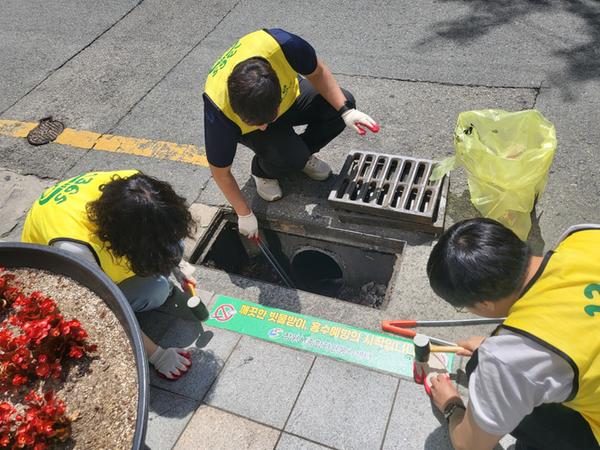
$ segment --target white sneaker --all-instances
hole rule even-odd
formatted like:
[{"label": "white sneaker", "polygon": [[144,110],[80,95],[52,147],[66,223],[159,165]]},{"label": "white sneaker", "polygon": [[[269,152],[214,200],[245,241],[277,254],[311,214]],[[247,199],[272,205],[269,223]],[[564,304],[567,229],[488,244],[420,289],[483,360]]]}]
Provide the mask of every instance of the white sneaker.
[{"label": "white sneaker", "polygon": [[315,180],[320,181],[326,180],[330,176],[332,172],[330,166],[325,162],[321,160],[314,155],[311,155],[304,168],[303,171],[306,175]]},{"label": "white sneaker", "polygon": [[260,197],[265,200],[271,202],[282,198],[282,191],[279,184],[278,180],[274,179],[268,179],[259,177],[252,175],[255,181],[256,187],[257,192]]}]

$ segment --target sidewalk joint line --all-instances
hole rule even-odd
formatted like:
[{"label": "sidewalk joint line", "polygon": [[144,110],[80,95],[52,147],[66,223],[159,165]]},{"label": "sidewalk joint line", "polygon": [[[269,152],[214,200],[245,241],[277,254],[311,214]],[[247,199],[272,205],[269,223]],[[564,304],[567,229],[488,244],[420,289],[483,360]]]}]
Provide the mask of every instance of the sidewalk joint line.
[{"label": "sidewalk joint line", "polygon": [[212,405],[205,403],[200,404],[234,416],[253,423],[280,432],[278,439],[275,444],[274,448],[276,448],[280,440],[281,434],[285,433],[304,440],[326,448],[333,450],[338,450],[335,448],[303,436],[280,429],[272,425],[264,423],[259,421],[242,415],[236,412],[228,410],[218,406]]},{"label": "sidewalk joint line", "polygon": [[159,390],[160,391],[164,393],[167,393],[180,398],[181,399],[187,400],[196,404],[199,405],[202,403],[201,401],[185,395],[181,394],[177,392],[171,391],[161,386],[155,385],[154,385],[150,383],[149,386],[153,389]]},{"label": "sidewalk joint line", "polygon": [[[282,434],[285,433],[298,438],[328,449],[333,450],[339,450],[335,447],[330,446],[314,440],[294,433],[283,430],[282,429]],[[277,443],[276,446],[279,442],[279,439]]]},{"label": "sidewalk joint line", "polygon": [[395,404],[399,389],[400,383],[403,381],[399,378],[398,381],[395,392],[393,398],[390,410],[384,431],[384,432],[380,448],[380,450],[382,450],[386,440],[388,430],[392,415],[393,415],[394,409]]},{"label": "sidewalk joint line", "polygon": [[357,74],[352,74],[341,72],[333,72],[334,75],[339,76],[344,76],[358,78],[363,78],[379,80],[403,82],[416,83],[430,84],[443,86],[458,87],[488,88],[491,89],[524,89],[535,90],[540,89],[536,86],[521,86],[499,85],[489,85],[473,83],[457,83],[441,81],[425,80],[421,80],[409,78],[400,78],[394,77],[373,75]]},{"label": "sidewalk joint line", "polygon": [[139,1],[122,16],[105,30],[98,35],[90,42],[67,59],[59,66],[54,69],[51,69],[46,76],[12,104],[2,111],[0,111],[0,116],[4,114],[35,90],[59,70],[92,45],[99,39],[119,23],[141,4],[145,0],[137,0]]},{"label": "sidewalk joint line", "polygon": [[[243,336],[243,335],[240,334],[238,339],[231,351],[225,360],[222,367],[221,368],[216,375],[214,379],[210,385],[207,389],[204,395],[200,400],[200,401],[205,403],[205,399],[208,394],[212,389],[217,381],[218,378],[225,369],[226,368],[232,354],[236,351]],[[213,405],[208,405],[211,406]]]},{"label": "sidewalk joint line", "polygon": [[[286,427],[294,409],[301,394],[304,388],[308,378],[314,366],[317,356],[313,354],[313,359],[304,379],[302,384],[291,407],[283,426],[282,431],[285,430]],[[275,447],[278,445],[281,435],[280,435],[275,445]]]},{"label": "sidewalk joint line", "polygon": [[[193,412],[192,417],[198,410],[203,403],[210,407],[214,407],[212,405],[208,405],[204,400],[216,382],[218,378],[225,368],[231,356],[237,348],[242,336],[241,334],[239,338],[229,354],[225,360],[221,369],[219,370],[211,384],[209,385],[202,398],[198,401],[199,403],[197,407]],[[174,449],[181,438],[181,437],[186,430],[189,425],[189,421],[177,437],[173,446]],[[201,329],[205,332],[204,328]]]}]

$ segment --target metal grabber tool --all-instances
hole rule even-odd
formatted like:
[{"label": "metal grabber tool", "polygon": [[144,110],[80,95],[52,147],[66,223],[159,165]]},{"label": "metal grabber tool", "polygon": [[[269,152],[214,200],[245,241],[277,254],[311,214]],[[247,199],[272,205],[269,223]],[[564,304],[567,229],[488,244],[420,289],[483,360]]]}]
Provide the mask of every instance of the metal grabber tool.
[{"label": "metal grabber tool", "polygon": [[[383,330],[389,332],[400,335],[405,337],[414,338],[417,333],[416,331],[408,328],[420,326],[462,326],[469,325],[492,324],[499,324],[503,322],[505,318],[475,318],[473,319],[439,320],[426,320],[422,321],[412,320],[396,320],[382,321],[381,326]],[[456,346],[456,343],[433,337],[429,337],[429,339],[432,343],[450,346]]]},{"label": "metal grabber tool", "polygon": [[252,239],[257,245],[267,260],[278,274],[288,288],[295,289],[295,287],[291,279],[269,249],[267,245],[263,242],[259,236]]}]

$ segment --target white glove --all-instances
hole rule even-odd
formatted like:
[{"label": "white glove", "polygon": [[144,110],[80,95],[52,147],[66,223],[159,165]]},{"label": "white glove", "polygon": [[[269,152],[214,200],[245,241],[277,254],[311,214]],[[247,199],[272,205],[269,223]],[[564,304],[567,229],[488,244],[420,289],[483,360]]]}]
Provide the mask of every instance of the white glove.
[{"label": "white glove", "polygon": [[192,364],[191,357],[189,353],[186,350],[178,348],[170,348],[164,349],[159,346],[154,353],[150,356],[149,361],[159,373],[162,376],[170,380],[175,380],[185,373]]},{"label": "white glove", "polygon": [[195,286],[197,282],[193,275],[195,271],[195,267],[182,259],[177,267],[173,268],[172,273],[175,278],[180,285],[183,290],[188,290],[188,282]]},{"label": "white glove", "polygon": [[250,239],[258,238],[258,223],[255,215],[251,211],[249,215],[243,216],[238,216],[238,226],[240,234],[245,236]]},{"label": "white glove", "polygon": [[378,124],[368,115],[362,112],[355,109],[350,109],[344,112],[341,116],[345,123],[347,127],[353,128],[361,135],[365,135],[366,133],[365,129],[361,127],[361,125],[367,128],[373,132],[378,132],[380,128]]}]

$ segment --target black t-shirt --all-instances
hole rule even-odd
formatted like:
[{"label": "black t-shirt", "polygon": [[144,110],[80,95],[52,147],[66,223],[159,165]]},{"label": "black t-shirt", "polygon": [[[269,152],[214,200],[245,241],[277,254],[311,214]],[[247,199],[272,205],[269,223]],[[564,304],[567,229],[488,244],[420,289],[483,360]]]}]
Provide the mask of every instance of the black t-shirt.
[{"label": "black t-shirt", "polygon": [[[217,167],[227,167],[231,165],[235,156],[237,145],[241,136],[241,129],[223,113],[204,92],[203,96],[204,106],[204,128],[206,153],[209,163]],[[313,73],[317,66],[317,59],[315,49],[307,42],[298,36],[281,29],[265,29],[279,44],[287,61],[294,70],[300,74],[305,75]]]}]

